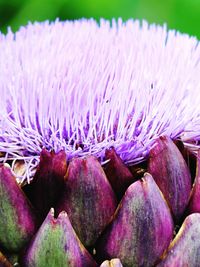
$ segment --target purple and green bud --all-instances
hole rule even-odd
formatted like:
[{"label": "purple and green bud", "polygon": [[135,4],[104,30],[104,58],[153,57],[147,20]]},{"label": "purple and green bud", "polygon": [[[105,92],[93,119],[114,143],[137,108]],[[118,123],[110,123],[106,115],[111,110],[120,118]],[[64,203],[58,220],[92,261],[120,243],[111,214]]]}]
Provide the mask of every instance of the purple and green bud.
[{"label": "purple and green bud", "polygon": [[67,171],[67,161],[65,152],[61,151],[57,153],[53,152],[49,152],[43,149],[40,155],[40,161],[38,166],[33,180],[30,185],[27,185],[25,190],[29,192],[28,193],[32,203],[39,213],[42,221],[46,217],[50,209],[51,208],[56,206],[59,199],[62,194],[64,186],[64,177]]},{"label": "purple and green bud", "polygon": [[194,213],[196,212],[200,213],[200,151],[199,149],[198,153],[196,161],[197,161],[196,174],[196,175],[194,183],[191,194],[189,205],[189,211],[190,213]]},{"label": "purple and green bud", "polygon": [[124,266],[128,267],[141,266],[153,266],[159,259],[167,248],[173,236],[173,222],[169,208],[158,187],[150,174],[146,173],[142,179],[132,184],[127,190],[122,200],[119,205],[112,222],[108,227],[103,235],[97,244],[97,255],[108,259],[119,258]]},{"label": "purple and green bud", "polygon": [[36,235],[32,241],[26,253],[24,260],[24,266],[29,267],[44,267],[48,266],[55,267],[60,267],[64,266],[69,267],[97,267],[97,265],[90,255],[86,250],[79,240],[70,223],[67,213],[63,212],[59,214],[58,218],[54,218],[54,213],[53,209],[52,209],[38,231]]},{"label": "purple and green bud", "polygon": [[178,220],[180,219],[188,204],[191,188],[191,176],[189,170],[185,161],[179,150],[170,138],[165,137],[161,137],[156,140],[155,146],[151,149],[148,162],[148,171],[153,177],[163,194],[170,208],[175,219]]},{"label": "purple and green bud", "polygon": [[193,267],[198,267],[200,264],[200,237],[199,239],[200,233],[200,215],[199,213],[195,213],[188,216],[183,223],[179,231],[173,241],[170,245],[167,252],[165,253],[164,258],[160,264],[159,263],[158,267],[186,267],[184,266]]},{"label": "purple and green bud", "polygon": [[118,197],[119,198],[121,198],[124,194],[129,185],[135,181],[133,176],[131,172],[126,165],[122,162],[121,158],[117,155],[113,147],[108,150],[106,150],[105,155],[105,156],[108,161],[105,168],[105,172],[111,185]]},{"label": "purple and green bud", "polygon": [[88,247],[93,245],[110,220],[116,209],[117,203],[115,195],[107,178],[100,164],[96,158],[92,156],[87,157],[82,159],[78,158],[74,158],[69,164],[67,174],[65,178],[65,187],[63,195],[57,208],[59,214],[62,210],[66,211],[75,230],[83,244]]},{"label": "purple and green bud", "polygon": [[23,192],[17,183],[15,178],[11,172],[10,168],[2,165],[0,168],[0,230],[0,243],[7,251],[17,252],[26,245],[36,231],[37,230],[36,215],[31,205]]}]

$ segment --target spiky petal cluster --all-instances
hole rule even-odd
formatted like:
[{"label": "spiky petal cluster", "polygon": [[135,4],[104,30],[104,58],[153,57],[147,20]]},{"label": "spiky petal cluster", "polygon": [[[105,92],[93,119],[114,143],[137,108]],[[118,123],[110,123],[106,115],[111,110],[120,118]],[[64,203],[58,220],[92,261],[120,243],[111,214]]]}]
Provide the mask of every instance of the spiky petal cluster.
[{"label": "spiky petal cluster", "polygon": [[39,155],[43,147],[57,151],[64,149],[69,159],[75,155],[82,156],[89,154],[93,154],[104,161],[105,149],[113,146],[124,162],[138,162],[144,158],[158,136],[165,135],[187,141],[200,140],[200,77],[200,47],[198,42],[195,38],[172,31],[167,31],[165,26],[148,25],[145,21],[141,22],[130,20],[124,23],[120,20],[109,22],[102,19],[99,24],[93,20],[81,20],[77,21],[34,23],[22,28],[14,34],[10,31],[5,35],[0,33],[0,143],[1,161],[11,158],[14,164],[16,159],[23,159],[27,165],[24,177],[32,176],[32,172],[39,160]]}]

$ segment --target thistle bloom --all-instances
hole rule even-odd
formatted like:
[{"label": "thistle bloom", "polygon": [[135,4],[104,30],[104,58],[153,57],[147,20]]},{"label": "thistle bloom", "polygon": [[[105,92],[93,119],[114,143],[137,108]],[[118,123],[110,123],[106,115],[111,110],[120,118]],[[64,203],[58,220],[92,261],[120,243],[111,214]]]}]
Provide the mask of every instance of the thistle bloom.
[{"label": "thistle bloom", "polygon": [[101,20],[99,24],[93,20],[35,23],[21,28],[15,33],[0,34],[0,162],[5,164],[0,165],[0,236],[0,266],[10,266],[8,259],[13,253],[18,255],[18,260],[22,266],[80,267],[111,266],[200,266],[199,243],[197,235],[200,231],[199,141],[200,137],[200,46],[197,39],[159,26],[132,20],[123,23],[120,19],[112,22]]},{"label": "thistle bloom", "polygon": [[6,35],[0,34],[0,89],[1,95],[0,104],[1,108],[0,119],[0,150],[3,154],[1,161],[10,160],[24,160],[26,164],[26,170],[22,179],[32,177],[33,171],[39,160],[39,156],[43,147],[57,152],[64,148],[69,160],[75,156],[84,156],[92,154],[104,162],[105,150],[113,146],[118,154],[125,163],[133,163],[142,160],[146,157],[156,138],[162,135],[167,135],[174,139],[179,137],[184,141],[199,140],[200,125],[199,121],[200,109],[200,87],[199,78],[200,66],[199,62],[200,48],[196,39],[173,31],[167,31],[165,26],[148,25],[145,21],[141,23],[137,21],[117,22],[113,21],[111,26],[108,21],[101,20],[99,25],[93,20],[81,20],[76,22],[35,23],[22,28],[15,34],[10,31]]}]

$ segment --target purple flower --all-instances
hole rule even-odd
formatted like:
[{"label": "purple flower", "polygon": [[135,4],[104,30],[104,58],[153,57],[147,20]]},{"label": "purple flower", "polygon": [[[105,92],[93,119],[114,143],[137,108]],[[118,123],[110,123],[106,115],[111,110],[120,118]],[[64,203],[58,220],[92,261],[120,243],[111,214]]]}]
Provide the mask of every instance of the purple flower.
[{"label": "purple flower", "polygon": [[145,22],[130,20],[124,23],[120,20],[110,22],[103,20],[99,24],[92,20],[80,20],[72,22],[48,22],[31,24],[14,34],[10,30],[6,35],[0,34],[0,162],[9,164],[0,164],[0,266],[10,266],[16,262],[26,267],[60,266],[81,267],[111,266],[115,267],[152,266],[200,266],[200,244],[199,240],[200,228],[200,93],[200,44],[195,38],[172,31],[167,31],[166,26],[149,25]]},{"label": "purple flower", "polygon": [[169,136],[173,139],[178,138],[188,143],[198,140],[200,136],[200,77],[200,46],[196,38],[181,34],[173,30],[167,31],[166,26],[147,25],[149,23],[130,20],[125,23],[121,20],[109,22],[102,19],[99,24],[93,20],[82,20],[77,21],[33,23],[21,28],[15,33],[0,34],[0,105],[1,109],[0,118],[0,150],[3,154],[0,160],[4,162],[10,158],[13,162],[13,167],[16,160],[24,160],[26,164],[26,171],[18,179],[22,181],[27,178],[28,180],[33,176],[42,148],[58,151],[64,149],[69,159],[76,156],[96,155],[104,164],[105,158],[105,150],[113,146],[124,162],[130,164],[142,161],[147,156],[155,141],[161,135]]}]

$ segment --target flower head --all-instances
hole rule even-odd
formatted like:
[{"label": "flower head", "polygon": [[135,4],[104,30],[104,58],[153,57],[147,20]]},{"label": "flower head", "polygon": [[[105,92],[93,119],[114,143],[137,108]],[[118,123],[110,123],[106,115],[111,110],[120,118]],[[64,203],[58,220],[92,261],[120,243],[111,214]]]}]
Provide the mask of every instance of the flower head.
[{"label": "flower head", "polygon": [[200,77],[200,46],[196,38],[181,34],[174,31],[167,31],[166,26],[148,25],[145,21],[141,22],[130,20],[124,23],[120,20],[112,22],[101,20],[99,24],[93,20],[80,20],[76,21],[35,23],[20,28],[18,32],[12,33],[10,29],[6,35],[0,33],[0,142],[1,162],[11,158],[13,163],[17,160],[24,160],[27,166],[24,174],[21,179],[32,177],[35,167],[39,161],[39,156],[43,147],[57,152],[62,149],[66,152],[68,158],[92,154],[99,158],[103,164],[105,158],[105,150],[113,146],[125,163],[134,163],[144,159],[153,145],[156,138],[162,135],[179,138],[188,143],[198,140],[200,136]]}]

